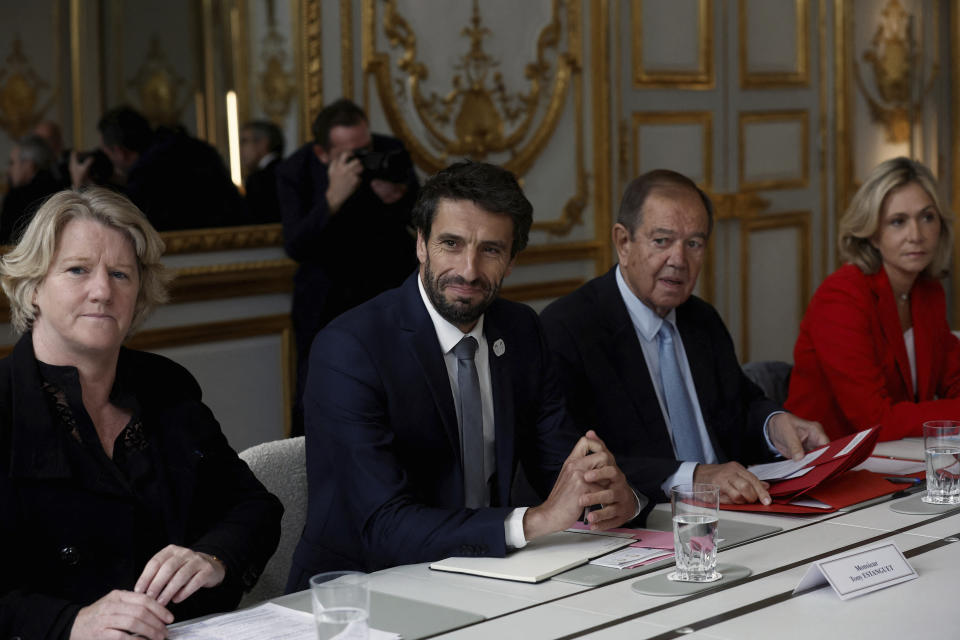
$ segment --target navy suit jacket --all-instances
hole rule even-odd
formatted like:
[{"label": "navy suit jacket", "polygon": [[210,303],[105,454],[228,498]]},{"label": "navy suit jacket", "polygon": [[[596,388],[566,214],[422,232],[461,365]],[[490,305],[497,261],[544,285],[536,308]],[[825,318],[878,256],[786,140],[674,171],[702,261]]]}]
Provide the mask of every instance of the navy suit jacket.
[{"label": "navy suit jacket", "polygon": [[[453,395],[436,332],[420,295],[415,272],[404,284],[340,316],[319,333],[312,348],[305,400],[309,501],[307,522],[294,556],[288,590],[303,588],[310,575],[323,571],[349,569],[371,571],[395,565],[437,560],[450,556],[505,556],[504,521],[510,510],[510,489],[517,463],[520,459],[536,491],[546,497],[577,437],[568,418],[535,312],[527,306],[497,299],[484,314],[484,333],[488,343],[495,420],[496,472],[491,484],[491,508],[465,509],[458,426]],[[504,350],[498,356],[492,347],[502,339]]]},{"label": "navy suit jacket", "polygon": [[[593,427],[615,457],[631,485],[652,499],[665,499],[660,486],[679,466],[636,331],[615,281],[616,264],[609,272],[548,306],[540,317],[561,378],[569,410],[579,430]],[[781,407],[764,396],[762,391],[744,375],[737,360],[732,340],[715,308],[693,295],[676,309],[676,320],[688,359],[705,425],[719,461],[758,462],[773,458],[761,433],[767,416]]]}]

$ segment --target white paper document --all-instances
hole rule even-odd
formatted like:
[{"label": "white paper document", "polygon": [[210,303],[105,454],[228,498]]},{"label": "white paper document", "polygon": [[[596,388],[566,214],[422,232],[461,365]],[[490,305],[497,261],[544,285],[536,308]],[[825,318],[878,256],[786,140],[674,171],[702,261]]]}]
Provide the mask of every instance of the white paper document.
[{"label": "white paper document", "polygon": [[881,457],[870,457],[859,465],[853,468],[853,470],[867,470],[876,473],[894,476],[903,476],[910,475],[922,472],[926,469],[925,462],[919,461],[894,459]]},{"label": "white paper document", "polygon": [[836,458],[846,455],[855,449],[871,431],[871,429],[866,429],[856,434],[856,436],[841,450],[833,457]]},{"label": "white paper document", "polygon": [[[167,632],[167,640],[315,640],[317,633],[312,613],[303,612],[271,603],[267,603],[256,607],[213,617],[208,619],[171,628]],[[399,634],[369,629],[369,640],[399,640]]]},{"label": "white paper document", "polygon": [[746,469],[752,473],[761,480],[776,480],[790,477],[798,472],[821,456],[827,450],[827,446],[810,452],[800,461],[786,460],[772,463],[752,465]]},{"label": "white paper document", "polygon": [[637,547],[628,547],[600,557],[590,561],[590,564],[618,569],[632,568],[655,560],[674,556],[673,552],[662,549],[645,548]]},{"label": "white paper document", "polygon": [[479,557],[452,557],[430,565],[430,569],[526,582],[539,582],[568,569],[585,564],[591,559],[633,543],[633,538],[626,538],[597,535],[585,535],[577,532],[561,531],[533,540],[525,547],[503,558]]}]

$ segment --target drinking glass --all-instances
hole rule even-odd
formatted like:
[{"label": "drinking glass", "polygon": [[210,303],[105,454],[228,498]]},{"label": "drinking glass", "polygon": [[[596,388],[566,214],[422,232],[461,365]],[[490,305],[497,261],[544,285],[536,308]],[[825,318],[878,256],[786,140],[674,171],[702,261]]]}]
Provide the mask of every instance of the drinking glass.
[{"label": "drinking glass", "polygon": [[667,576],[670,580],[688,582],[714,582],[723,576],[716,570],[717,564],[718,521],[719,511],[719,489],[716,485],[700,483],[673,486],[671,490],[671,500],[676,570]]},{"label": "drinking glass", "polygon": [[368,640],[369,597],[368,576],[362,573],[346,571],[322,573],[311,577],[309,581],[318,640]]},{"label": "drinking glass", "polygon": [[927,421],[923,425],[923,433],[926,467],[926,494],[921,498],[924,502],[935,504],[960,504],[960,421],[944,420]]}]

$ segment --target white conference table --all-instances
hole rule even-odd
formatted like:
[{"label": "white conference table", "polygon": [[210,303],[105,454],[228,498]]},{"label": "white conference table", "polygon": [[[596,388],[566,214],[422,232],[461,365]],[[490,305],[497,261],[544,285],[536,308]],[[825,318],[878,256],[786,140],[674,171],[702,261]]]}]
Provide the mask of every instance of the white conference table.
[{"label": "white conference table", "polygon": [[[960,508],[932,515],[907,515],[892,511],[889,504],[904,498],[891,498],[835,513],[809,516],[781,516],[721,511],[720,536],[725,519],[783,527],[781,532],[721,551],[718,562],[750,567],[751,577],[688,596],[644,596],[631,589],[634,582],[669,572],[673,565],[663,566],[643,575],[630,575],[617,582],[593,588],[553,579],[533,584],[433,571],[425,564],[401,566],[371,574],[371,588],[374,593],[372,620],[375,627],[404,633],[405,638],[528,640],[564,638],[684,638],[736,639],[760,637],[795,638],[868,638],[875,639],[915,637],[960,638],[960,618],[954,611],[960,567]],[[792,591],[813,561],[853,548],[893,540],[920,574],[917,579],[843,602],[827,587],[792,596]],[[660,505],[650,516],[648,528],[670,529],[669,505]],[[309,595],[305,591],[274,600],[279,604],[309,611]],[[426,607],[418,611],[401,605],[412,600]],[[468,614],[468,621],[448,615],[452,609]],[[376,600],[391,603],[378,615]],[[430,618],[424,632],[424,618]]]}]

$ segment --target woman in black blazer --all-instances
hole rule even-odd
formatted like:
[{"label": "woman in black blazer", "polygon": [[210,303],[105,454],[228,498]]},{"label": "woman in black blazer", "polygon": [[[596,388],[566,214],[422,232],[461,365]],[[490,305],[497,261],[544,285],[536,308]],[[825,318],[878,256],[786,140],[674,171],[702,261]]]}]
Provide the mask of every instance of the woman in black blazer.
[{"label": "woman in black blazer", "polygon": [[166,300],[166,276],[159,261],[164,244],[139,210],[124,197],[100,188],[80,193],[65,191],[53,196],[39,209],[19,243],[0,263],[0,283],[10,300],[12,324],[23,335],[8,358],[0,361],[0,622],[0,638],[126,638],[131,634],[162,640],[171,621],[235,608],[243,590],[252,586],[277,545],[282,508],[229,447],[192,376],[179,365],[160,356],[123,349],[120,344],[156,305]]}]

